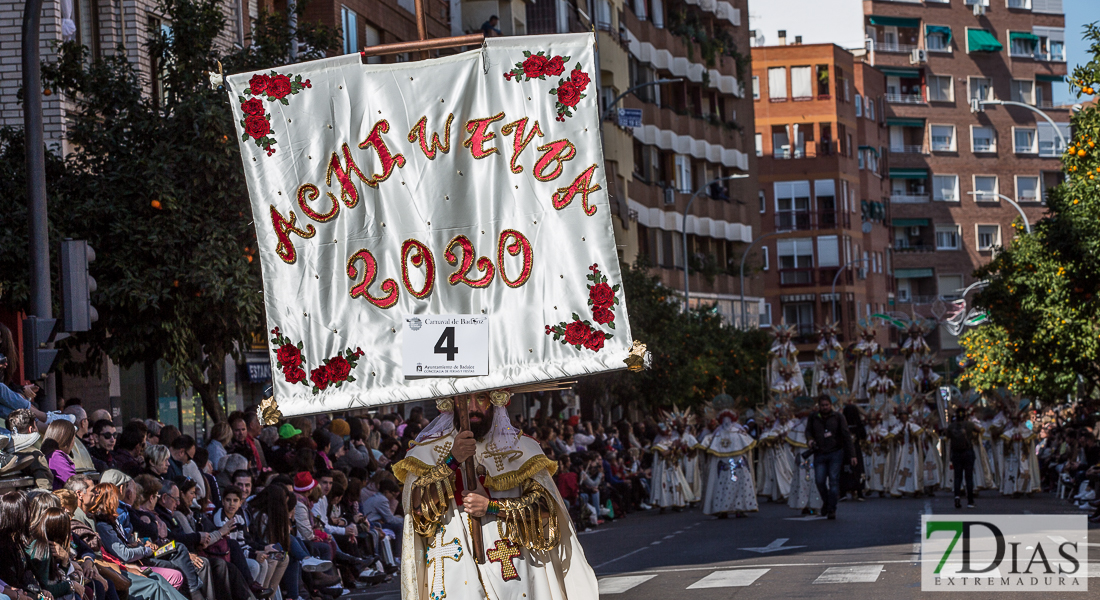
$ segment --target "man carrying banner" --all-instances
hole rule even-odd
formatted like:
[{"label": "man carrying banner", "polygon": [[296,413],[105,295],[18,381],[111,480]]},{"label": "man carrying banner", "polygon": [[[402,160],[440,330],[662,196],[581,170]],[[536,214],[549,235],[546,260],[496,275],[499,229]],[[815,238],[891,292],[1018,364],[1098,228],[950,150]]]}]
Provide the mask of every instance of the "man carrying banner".
[{"label": "man carrying banner", "polygon": [[[405,459],[393,465],[394,474],[405,483],[403,500],[406,514],[402,562],[402,596],[404,600],[479,599],[598,599],[597,583],[573,529],[567,509],[551,478],[557,465],[543,454],[537,442],[521,435],[511,426],[506,407],[510,396],[506,392],[476,393],[469,402],[470,431],[456,432],[450,399],[438,402],[443,413],[425,431]],[[474,490],[466,490],[460,467],[471,455],[477,463],[481,486]],[[480,526],[485,554],[480,560],[475,556],[470,528]]]}]

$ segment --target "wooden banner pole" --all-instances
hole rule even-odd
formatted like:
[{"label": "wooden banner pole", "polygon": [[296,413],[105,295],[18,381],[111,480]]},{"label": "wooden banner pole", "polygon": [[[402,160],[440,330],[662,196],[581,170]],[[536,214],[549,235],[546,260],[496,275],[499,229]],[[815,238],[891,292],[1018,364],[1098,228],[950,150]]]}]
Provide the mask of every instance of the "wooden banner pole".
[{"label": "wooden banner pole", "polygon": [[442,38],[435,38],[421,41],[405,42],[366,47],[360,53],[364,63],[368,57],[397,54],[408,52],[481,45],[484,40],[484,35],[480,33],[470,35]]},{"label": "wooden banner pole", "polygon": [[[480,518],[470,516],[471,527],[470,532],[475,560],[479,564],[485,564],[485,555]],[[470,431],[469,406],[471,395],[455,395],[455,414],[458,418],[460,432]],[[465,460],[462,466],[464,491],[469,492],[476,490],[479,486],[476,470],[476,465],[473,455]]]}]

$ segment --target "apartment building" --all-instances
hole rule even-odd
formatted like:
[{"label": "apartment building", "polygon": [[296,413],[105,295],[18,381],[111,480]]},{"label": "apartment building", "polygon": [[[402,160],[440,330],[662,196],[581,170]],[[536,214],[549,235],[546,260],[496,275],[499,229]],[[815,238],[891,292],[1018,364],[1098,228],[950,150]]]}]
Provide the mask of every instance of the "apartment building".
[{"label": "apartment building", "polygon": [[[1059,182],[1062,147],[1057,133],[1069,136],[1069,111],[1052,105],[1052,86],[1061,85],[1066,75],[1064,18],[1060,0],[871,1],[863,2],[869,61],[886,75],[886,123],[889,135],[890,224],[892,228],[894,274],[897,288],[894,310],[929,315],[943,309],[936,301],[952,302],[975,281],[973,270],[991,259],[997,248],[1010,244],[1018,212],[1004,197],[1016,200],[1032,224],[1042,217],[1045,190]],[[1024,107],[984,105],[981,112],[971,112],[972,101],[1016,101],[1045,111],[1057,124],[1059,132],[1041,116]],[[958,340],[942,329],[929,342],[945,355],[957,353]]]},{"label": "apartment building", "polygon": [[[858,320],[887,310],[893,289],[889,251],[890,239],[887,133],[885,114],[885,75],[850,52],[833,44],[795,44],[752,48],[755,147],[759,166],[757,207],[760,214],[763,252],[762,278],[765,286],[765,311],[773,321],[781,319],[797,328],[797,344],[808,360],[816,344],[815,327],[828,322],[840,322],[842,342],[855,340]],[[880,343],[888,342],[885,331]]]}]

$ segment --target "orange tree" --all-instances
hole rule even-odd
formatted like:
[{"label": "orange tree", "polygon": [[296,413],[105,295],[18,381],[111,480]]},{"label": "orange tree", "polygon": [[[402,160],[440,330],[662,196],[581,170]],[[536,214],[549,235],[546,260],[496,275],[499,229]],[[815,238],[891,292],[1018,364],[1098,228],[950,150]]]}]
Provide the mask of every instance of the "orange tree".
[{"label": "orange tree", "polygon": [[[1011,244],[975,274],[991,283],[976,297],[976,305],[989,312],[989,324],[969,331],[961,338],[969,362],[961,380],[978,390],[1006,387],[1015,392],[1049,400],[1065,398],[1068,393],[1087,398],[1100,396],[1100,282],[1100,112],[1094,104],[1072,115],[1073,136],[1062,160],[1066,181],[1049,191],[1048,213],[1027,236],[1019,223],[1015,224],[1015,236]],[[1079,95],[1093,95],[1100,92],[1100,29],[1093,25],[1085,26],[1085,38],[1091,42],[1092,61],[1073,70],[1073,84]]]}]

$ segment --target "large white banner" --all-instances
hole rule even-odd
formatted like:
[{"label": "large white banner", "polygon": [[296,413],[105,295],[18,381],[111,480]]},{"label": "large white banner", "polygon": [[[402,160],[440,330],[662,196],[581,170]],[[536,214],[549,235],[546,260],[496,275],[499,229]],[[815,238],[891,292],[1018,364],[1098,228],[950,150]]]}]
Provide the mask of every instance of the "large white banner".
[{"label": "large white banner", "polygon": [[[270,336],[275,396],[284,415],[293,415],[393,403],[579,376],[623,367],[631,342],[617,259],[600,137],[592,34],[490,38],[480,50],[428,61],[366,66],[356,54],[228,78],[256,226]],[[405,373],[481,373],[489,375],[419,377]]]}]

